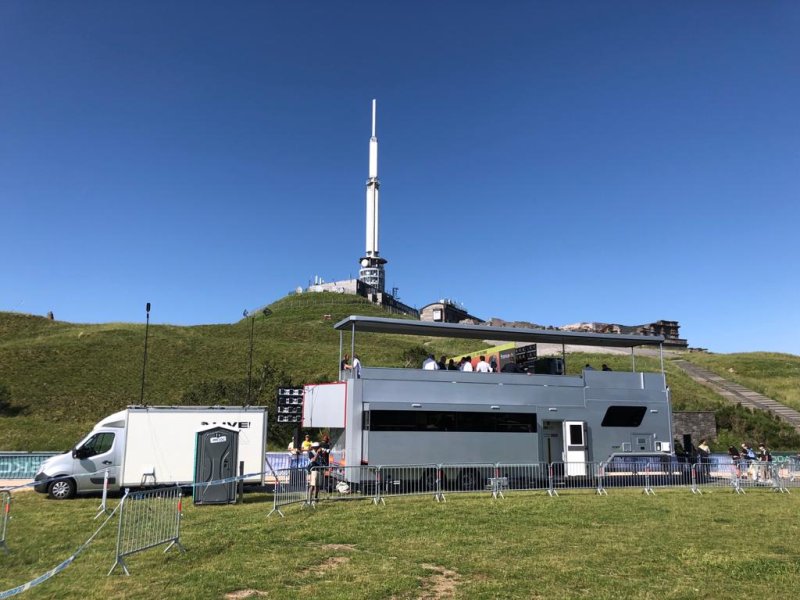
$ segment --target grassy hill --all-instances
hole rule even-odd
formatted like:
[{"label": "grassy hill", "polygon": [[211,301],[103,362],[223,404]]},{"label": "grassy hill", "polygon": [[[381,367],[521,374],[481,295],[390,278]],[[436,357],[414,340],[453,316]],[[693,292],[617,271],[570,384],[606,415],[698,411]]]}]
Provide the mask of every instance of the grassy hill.
[{"label": "grassy hill", "polygon": [[[74,324],[14,313],[0,313],[0,450],[53,450],[69,448],[103,416],[140,401],[144,324]],[[339,336],[332,325],[350,314],[392,316],[357,296],[324,293],[284,297],[270,306],[273,314],[266,318],[259,314],[254,323],[253,381],[252,404],[271,405],[277,387],[333,380],[337,375]],[[144,403],[155,405],[204,404],[244,404],[247,396],[250,319],[233,324],[192,326],[150,325]],[[487,346],[480,341],[368,334],[357,338],[357,349],[365,365],[416,366],[421,355],[428,351],[452,356]],[[730,439],[766,440],[776,448],[800,448],[800,437],[775,420],[741,409],[738,418],[723,420],[730,431],[722,434],[720,444]],[[713,392],[697,384],[667,362],[666,368],[675,410],[717,410],[720,415],[736,410]],[[630,369],[629,358],[616,355],[573,354],[568,357],[568,371],[577,373],[585,363],[606,363],[619,370]],[[658,371],[658,360],[637,357],[637,369]],[[281,442],[289,431],[270,422],[270,439]],[[746,374],[747,355],[742,355],[736,370]]]},{"label": "grassy hill", "polygon": [[800,356],[779,353],[756,352],[752,353],[722,354],[698,353],[687,354],[685,358],[726,378],[776,400],[796,410],[800,410]]}]

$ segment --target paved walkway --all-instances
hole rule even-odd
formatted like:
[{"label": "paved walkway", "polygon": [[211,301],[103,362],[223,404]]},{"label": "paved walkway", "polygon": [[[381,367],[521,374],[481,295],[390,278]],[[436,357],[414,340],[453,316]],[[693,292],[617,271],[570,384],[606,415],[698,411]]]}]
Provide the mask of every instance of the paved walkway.
[{"label": "paved walkway", "polygon": [[672,362],[685,372],[695,381],[710,388],[734,404],[738,403],[749,408],[764,410],[776,415],[789,424],[800,434],[800,412],[786,406],[776,401],[750,389],[728,380],[706,369],[684,360],[676,360]]},{"label": "paved walkway", "polygon": [[[32,483],[34,481],[31,479],[10,479],[6,480],[0,479],[0,490],[8,488],[15,487],[28,483]],[[34,487],[29,486],[15,491],[15,492],[32,491]]]}]

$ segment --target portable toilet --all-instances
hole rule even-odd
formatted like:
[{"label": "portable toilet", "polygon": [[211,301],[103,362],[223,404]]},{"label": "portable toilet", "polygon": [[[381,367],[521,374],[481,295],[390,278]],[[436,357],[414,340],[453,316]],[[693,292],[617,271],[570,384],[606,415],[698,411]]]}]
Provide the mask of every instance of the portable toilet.
[{"label": "portable toilet", "polygon": [[[227,504],[236,502],[236,468],[238,457],[238,431],[223,427],[216,426],[196,432],[196,444],[193,500],[195,504]],[[227,482],[210,485],[203,485],[210,481],[231,480]]]}]

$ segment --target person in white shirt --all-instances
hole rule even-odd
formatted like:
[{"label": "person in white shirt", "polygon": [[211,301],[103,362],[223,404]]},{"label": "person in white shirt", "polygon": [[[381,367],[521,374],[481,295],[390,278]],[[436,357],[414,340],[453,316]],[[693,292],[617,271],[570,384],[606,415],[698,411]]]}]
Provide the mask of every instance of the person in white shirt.
[{"label": "person in white shirt", "polygon": [[354,355],[351,365],[344,364],[344,369],[349,370],[353,372],[355,378],[361,378],[361,363],[359,359],[358,355]]},{"label": "person in white shirt", "polygon": [[484,356],[480,356],[479,361],[475,367],[475,371],[483,373],[490,373],[492,370],[490,366],[486,361]]},{"label": "person in white shirt", "polygon": [[438,370],[439,367],[435,359],[433,354],[430,354],[424,361],[422,365],[422,370]]},{"label": "person in white shirt", "polygon": [[461,367],[461,371],[466,372],[471,372],[474,370],[471,362],[471,358],[470,356],[466,356],[463,363]]}]

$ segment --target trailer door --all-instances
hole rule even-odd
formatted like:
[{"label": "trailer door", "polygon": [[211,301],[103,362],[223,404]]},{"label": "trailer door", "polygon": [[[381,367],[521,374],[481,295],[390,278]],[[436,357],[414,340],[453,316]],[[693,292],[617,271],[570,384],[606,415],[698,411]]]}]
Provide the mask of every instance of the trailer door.
[{"label": "trailer door", "polygon": [[565,472],[565,476],[586,476],[587,468],[586,462],[587,458],[587,446],[585,422],[573,421],[564,421],[563,426],[564,452]]}]

